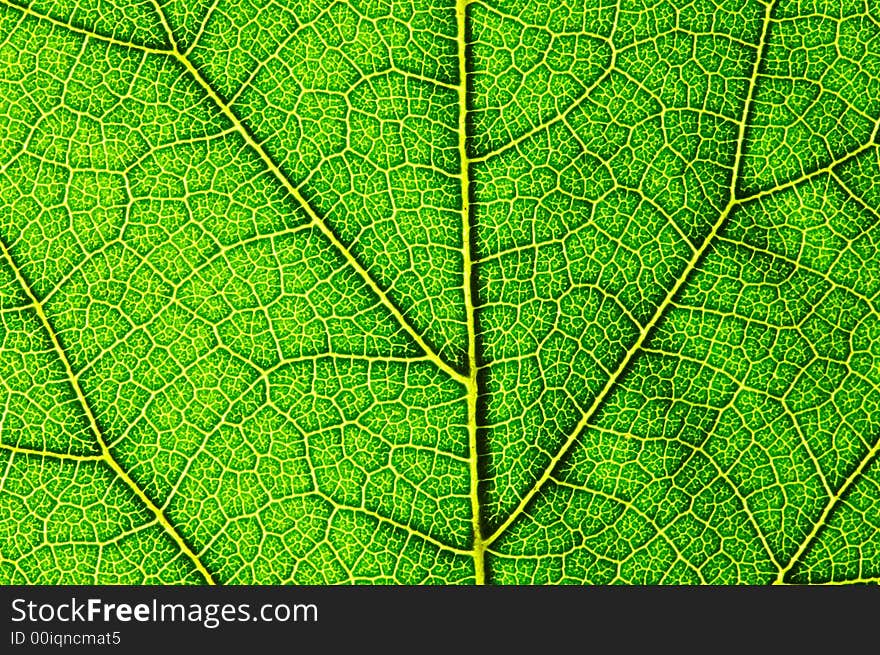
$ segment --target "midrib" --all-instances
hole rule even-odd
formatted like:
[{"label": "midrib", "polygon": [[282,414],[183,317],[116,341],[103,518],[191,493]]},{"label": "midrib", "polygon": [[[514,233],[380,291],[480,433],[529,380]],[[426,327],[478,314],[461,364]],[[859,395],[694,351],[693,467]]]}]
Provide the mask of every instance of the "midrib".
[{"label": "midrib", "polygon": [[480,454],[478,417],[479,381],[479,356],[477,342],[477,325],[475,295],[475,284],[476,280],[474,244],[475,240],[471,223],[471,164],[468,151],[468,109],[467,10],[468,0],[456,0],[458,79],[458,150],[460,165],[460,180],[463,268],[463,288],[467,330],[467,378],[465,383],[467,402],[467,420],[470,486],[469,492],[472,515],[472,549],[476,585],[486,584],[485,549],[486,545],[482,535],[481,499],[479,493],[480,474],[479,463]]}]

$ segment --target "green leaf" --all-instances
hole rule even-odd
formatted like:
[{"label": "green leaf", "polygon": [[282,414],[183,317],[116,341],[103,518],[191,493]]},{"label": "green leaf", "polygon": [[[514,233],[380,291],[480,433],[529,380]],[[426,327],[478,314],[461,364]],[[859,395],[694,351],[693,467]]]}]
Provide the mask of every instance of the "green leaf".
[{"label": "green leaf", "polygon": [[237,0],[0,0],[0,583],[837,583],[880,580],[880,5],[872,0],[461,1],[303,0],[253,4]]}]

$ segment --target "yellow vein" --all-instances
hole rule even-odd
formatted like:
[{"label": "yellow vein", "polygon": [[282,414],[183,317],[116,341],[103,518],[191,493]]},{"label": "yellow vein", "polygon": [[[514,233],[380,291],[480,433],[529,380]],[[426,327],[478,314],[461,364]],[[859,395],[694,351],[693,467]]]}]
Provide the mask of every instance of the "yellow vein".
[{"label": "yellow vein", "polygon": [[103,455],[81,455],[62,453],[51,451],[44,451],[0,443],[0,450],[5,450],[14,454],[18,454],[28,456],[36,456],[64,460],[82,462],[103,461]]},{"label": "yellow vein", "polygon": [[153,54],[167,55],[171,52],[166,49],[154,48],[141,44],[123,41],[110,36],[89,30],[55,18],[47,14],[39,13],[28,7],[22,6],[8,0],[0,0],[0,4],[18,10],[24,14],[38,20],[43,21],[77,34],[110,44],[126,48]]},{"label": "yellow vein", "polygon": [[457,555],[470,555],[471,551],[460,549],[443,542],[423,531],[416,529],[411,526],[378,513],[365,507],[359,507],[341,504],[330,496],[316,488],[311,492],[338,510],[362,514],[406,533],[411,537],[417,538],[429,543],[439,549],[451,552]]},{"label": "yellow vein", "polygon": [[311,205],[281,170],[261,144],[257,142],[231,107],[221,99],[211,85],[174,43],[172,54],[183,66],[231,123],[247,144],[259,157],[286,191],[294,198],[313,223],[331,243],[379,299],[382,304],[394,317],[399,324],[418,345],[432,362],[452,378],[462,384],[467,384],[467,378],[447,363],[425,340],[393,302],[390,298],[348,248],[319,216]]},{"label": "yellow vein", "polygon": [[211,18],[219,3],[219,0],[213,0],[212,5],[208,8],[200,22],[199,27],[189,47],[185,52],[185,54],[189,54],[194,50],[201,39],[206,28]]},{"label": "yellow vein", "polygon": [[[818,582],[809,582],[810,585],[836,586],[851,585],[875,585],[880,584],[880,576],[873,577],[861,577],[849,580],[834,580]],[[795,583],[780,582],[776,584],[782,585],[797,584],[799,583]]]},{"label": "yellow vein", "polygon": [[[750,194],[737,199],[737,204],[743,204],[771,196],[786,190],[790,190],[825,174],[839,180],[834,169],[844,164],[879,145],[874,142],[877,134],[876,126],[874,132],[866,142],[854,151],[822,167],[811,171],[777,186]],[[880,128],[880,121],[876,124]]]},{"label": "yellow vein", "polygon": [[481,505],[479,497],[479,458],[477,417],[479,390],[476,339],[476,329],[475,300],[473,296],[473,283],[474,263],[470,215],[470,160],[468,155],[467,132],[468,109],[467,88],[468,77],[467,62],[467,4],[466,0],[457,0],[456,9],[457,33],[458,85],[457,89],[458,101],[458,150],[460,165],[460,180],[463,268],[463,290],[466,316],[468,373],[465,383],[467,394],[467,421],[470,488],[469,492],[472,515],[473,551],[476,584],[485,585],[485,548],[481,525]]},{"label": "yellow vein", "polygon": [[828,518],[846,493],[861,475],[880,450],[880,437],[878,437],[873,446],[861,460],[856,467],[835,493],[831,495],[820,516],[811,529],[785,567],[780,570],[774,584],[783,584],[785,575],[796,565],[820,532],[822,528],[826,526]]},{"label": "yellow vein", "polygon": [[470,160],[475,163],[481,163],[497,157],[531,138],[535,135],[548,129],[560,122],[565,121],[569,115],[585,102],[593,91],[613,74],[616,66],[616,51],[612,50],[610,61],[604,72],[585,89],[580,96],[574,99],[567,109],[551,118],[540,123],[518,136],[502,145]]},{"label": "yellow vein", "polygon": [[562,446],[546,465],[542,474],[523,497],[509,516],[486,541],[487,545],[493,543],[513,522],[521,514],[532,499],[550,478],[557,465],[576,442],[585,428],[595,415],[602,404],[616,386],[631,362],[642,349],[643,345],[655,326],[664,316],[673,299],[707,250],[714,237],[726,220],[733,206],[731,202],[720,215],[709,236],[691,258],[675,284],[658,307],[650,321],[641,328],[638,339],[627,351],[625,355],[602,388]]},{"label": "yellow vein", "polygon": [[113,457],[109,449],[77,377],[54,329],[45,312],[42,304],[38,299],[18,267],[5,243],[0,239],[0,254],[6,261],[23,291],[31,302],[36,313],[59,358],[69,382],[84,413],[85,417],[102,453],[101,457],[155,516],[166,532],[177,544],[183,553],[192,561],[196,568],[204,577],[207,583],[214,584],[212,576],[182,537],[167,519],[162,511],[132,479]]},{"label": "yellow vein", "polygon": [[620,380],[630,363],[641,350],[643,345],[655,326],[665,315],[674,298],[686,282],[712,244],[736,205],[735,192],[744,147],[746,124],[755,91],[761,57],[769,30],[771,12],[774,2],[766,6],[761,36],[740,124],[729,193],[730,200],[722,211],[700,248],[696,249],[687,265],[654,313],[651,319],[640,331],[638,339],[627,351],[623,358],[561,447],[545,467],[540,477],[536,480],[504,522],[485,541],[486,546],[491,544],[512,525],[550,478],[557,465],[577,441],[581,434]]}]

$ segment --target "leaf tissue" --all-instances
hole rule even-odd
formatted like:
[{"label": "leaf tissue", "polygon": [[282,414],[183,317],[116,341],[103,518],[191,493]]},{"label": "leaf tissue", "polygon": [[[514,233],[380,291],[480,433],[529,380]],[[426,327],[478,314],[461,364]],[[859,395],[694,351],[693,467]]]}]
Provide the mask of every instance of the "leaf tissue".
[{"label": "leaf tissue", "polygon": [[880,8],[879,0],[288,0],[0,0],[0,582],[11,583],[739,584],[877,582],[880,576]]}]

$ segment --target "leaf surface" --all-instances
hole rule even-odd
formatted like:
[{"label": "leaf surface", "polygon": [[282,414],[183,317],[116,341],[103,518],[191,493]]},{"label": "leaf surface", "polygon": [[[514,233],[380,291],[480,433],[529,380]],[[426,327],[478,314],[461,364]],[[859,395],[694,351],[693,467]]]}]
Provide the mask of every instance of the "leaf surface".
[{"label": "leaf surface", "polygon": [[880,579],[880,253],[880,4],[868,2],[692,0],[400,2],[180,0],[0,2],[0,580],[9,583],[681,583],[854,582]]}]

